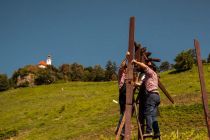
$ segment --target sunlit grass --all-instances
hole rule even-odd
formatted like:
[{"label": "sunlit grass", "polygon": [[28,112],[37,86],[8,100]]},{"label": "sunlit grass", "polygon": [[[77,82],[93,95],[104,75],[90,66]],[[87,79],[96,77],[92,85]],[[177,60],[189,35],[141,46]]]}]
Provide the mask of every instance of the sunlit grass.
[{"label": "sunlit grass", "polygon": [[[70,139],[87,140],[93,139],[110,140],[115,139],[114,131],[119,119],[119,106],[111,100],[118,100],[118,91],[117,82],[101,82],[97,83],[91,82],[71,82],[69,83],[62,83],[44,86],[39,86],[31,88],[23,88],[11,90],[0,93],[0,139],[12,137],[18,140],[33,140],[37,139],[46,140],[66,140]],[[159,119],[161,133],[164,140],[184,140],[188,139],[197,140],[205,140],[207,135],[201,98],[197,67],[194,67],[192,70],[181,73],[173,74],[166,72],[160,74],[162,82],[173,97],[175,101],[175,105],[172,105],[162,93],[161,94],[160,116]],[[207,91],[210,91],[210,81],[208,77],[210,76],[210,68],[209,64],[204,66]],[[137,139],[136,121],[134,115],[133,122],[132,139]]]},{"label": "sunlit grass", "polygon": [[[169,92],[174,96],[182,94],[187,94],[196,93],[200,92],[200,83],[199,79],[197,66],[194,66],[193,69],[184,72],[178,73],[174,73],[173,75],[173,71],[169,71],[161,73],[160,74],[160,79],[161,81]],[[210,65],[204,65],[204,74],[205,78],[206,86],[207,91],[210,91]]]},{"label": "sunlit grass", "polygon": [[[0,128],[6,130],[12,128],[18,130],[18,137],[21,139],[36,139],[40,138],[47,139],[64,139],[73,138],[81,135],[86,133],[97,132],[113,126],[113,123],[117,117],[117,109],[118,105],[113,103],[112,100],[113,99],[117,100],[118,92],[117,94],[116,82],[86,83],[77,82],[73,83],[61,84],[57,84],[46,86],[42,86],[31,88],[18,89],[2,93],[0,96],[1,113],[0,122]],[[115,110],[111,109],[114,108]]]}]

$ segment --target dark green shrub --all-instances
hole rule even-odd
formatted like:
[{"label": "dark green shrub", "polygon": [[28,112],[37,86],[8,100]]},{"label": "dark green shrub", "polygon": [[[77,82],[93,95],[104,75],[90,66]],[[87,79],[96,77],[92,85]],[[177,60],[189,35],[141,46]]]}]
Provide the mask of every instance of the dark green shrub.
[{"label": "dark green shrub", "polygon": [[175,63],[174,67],[176,70],[177,71],[183,71],[191,69],[193,66],[194,60],[190,52],[188,51],[182,51],[181,53],[176,56],[175,60],[176,64]]},{"label": "dark green shrub", "polygon": [[169,62],[168,61],[164,61],[164,63],[163,61],[159,67],[160,71],[165,71],[169,70],[171,66]]},{"label": "dark green shrub", "polygon": [[40,69],[36,76],[35,81],[35,85],[50,84],[56,81],[55,80],[54,78],[47,69]]},{"label": "dark green shrub", "polygon": [[10,85],[9,84],[9,79],[8,81],[7,75],[4,74],[0,74],[0,91],[4,91],[9,89]]}]

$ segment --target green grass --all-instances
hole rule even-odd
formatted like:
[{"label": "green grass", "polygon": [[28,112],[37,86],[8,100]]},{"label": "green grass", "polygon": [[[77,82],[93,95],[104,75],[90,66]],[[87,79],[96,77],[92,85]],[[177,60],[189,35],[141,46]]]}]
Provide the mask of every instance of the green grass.
[{"label": "green grass", "polygon": [[[0,93],[0,139],[6,139],[11,137],[18,140],[74,140],[88,140],[92,139],[111,140],[115,139],[114,131],[119,119],[119,105],[112,102],[113,99],[118,100],[118,91],[117,82],[101,82],[97,83],[91,82],[72,82],[68,83],[62,83],[44,86],[39,86],[31,88],[25,88],[15,89]],[[207,139],[207,131],[205,123],[203,109],[201,99],[200,89],[197,69],[195,66],[192,70],[176,74],[169,74],[169,72],[161,73],[161,80],[175,100],[175,105],[172,105],[165,96],[161,92],[160,118],[159,119],[161,133],[164,140],[185,140],[189,139],[194,140],[203,140]],[[210,68],[209,64],[204,66],[207,91],[210,91]],[[132,139],[137,139],[136,134],[136,124],[135,117],[133,117],[133,124]]]},{"label": "green grass", "polygon": [[[190,93],[196,93],[200,92],[200,83],[198,75],[198,70],[196,66],[194,66],[191,70],[179,73],[173,74],[169,74],[173,72],[174,71],[169,71],[161,73],[160,75],[160,79],[164,85],[167,89],[173,95],[185,94]],[[204,73],[206,85],[207,91],[210,91],[210,86],[207,85],[210,85],[210,65],[204,65]]]},{"label": "green grass", "polygon": [[[18,137],[21,139],[68,139],[77,137],[84,133],[84,134],[91,133],[96,133],[107,128],[112,127],[114,122],[113,118],[117,119],[117,105],[112,103],[112,99],[117,99],[116,87],[116,83],[111,82],[97,83],[86,83],[76,82],[74,83],[61,84],[57,84],[46,86],[39,86],[39,87],[11,90],[0,95],[0,104],[1,108],[0,110],[1,114],[0,121],[0,128],[4,130],[9,130],[12,128],[18,130]],[[110,110],[110,108],[116,108],[116,110]]]}]

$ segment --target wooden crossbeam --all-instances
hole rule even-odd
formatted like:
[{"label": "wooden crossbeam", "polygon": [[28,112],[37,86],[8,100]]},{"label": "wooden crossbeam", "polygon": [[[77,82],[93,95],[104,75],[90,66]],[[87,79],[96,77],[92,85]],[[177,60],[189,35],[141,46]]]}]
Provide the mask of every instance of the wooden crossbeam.
[{"label": "wooden crossbeam", "polygon": [[[137,99],[136,99],[134,103],[133,101],[133,106],[135,110],[134,110],[136,117],[138,128],[138,132],[140,135],[140,140],[144,140],[141,126],[143,125],[139,122],[138,109],[137,108],[137,104],[138,96]],[[125,113],[122,118],[122,120],[119,127],[118,132],[117,130],[116,140],[119,140],[120,136],[122,132],[122,130],[125,124],[125,119],[126,121],[125,117]]]},{"label": "wooden crossbeam", "polygon": [[125,123],[125,116],[124,114],[120,125],[116,136],[116,140],[119,140],[121,133]]},{"label": "wooden crossbeam", "polygon": [[168,92],[164,86],[160,81],[158,78],[158,85],[159,87],[166,96],[171,102],[172,103],[174,104],[174,100],[173,99]]}]

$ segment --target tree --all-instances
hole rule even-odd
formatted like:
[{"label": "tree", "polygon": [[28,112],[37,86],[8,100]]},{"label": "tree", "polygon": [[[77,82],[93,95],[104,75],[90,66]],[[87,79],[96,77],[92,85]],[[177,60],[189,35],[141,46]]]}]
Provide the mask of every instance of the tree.
[{"label": "tree", "polygon": [[95,81],[105,81],[105,72],[103,68],[99,65],[95,65],[93,69],[93,73],[95,77],[94,80]]},{"label": "tree", "polygon": [[196,50],[194,49],[189,49],[185,52],[189,53],[189,55],[191,55],[193,59],[193,63],[196,64],[196,59],[197,61],[196,54]]},{"label": "tree", "polygon": [[12,77],[10,83],[13,83],[14,87],[25,87],[44,84],[49,84],[55,82],[58,78],[58,69],[52,65],[45,68],[44,69],[40,68],[36,65],[27,65],[22,68],[20,68],[16,71],[14,72]]},{"label": "tree", "polygon": [[65,81],[71,81],[71,77],[70,72],[71,72],[70,68],[71,68],[70,64],[62,64],[59,68],[59,74],[60,72],[62,76]]},{"label": "tree", "polygon": [[117,79],[117,72],[116,74],[117,67],[115,62],[112,62],[109,60],[106,65],[105,75],[105,79],[108,81],[115,80]]},{"label": "tree", "polygon": [[206,59],[202,59],[202,64],[206,64],[207,63]]},{"label": "tree", "polygon": [[176,65],[175,63],[174,68],[178,71],[183,71],[191,69],[193,66],[194,61],[193,57],[189,51],[187,50],[188,51],[183,51],[179,54],[178,54],[175,59]]},{"label": "tree", "polygon": [[164,61],[164,63],[163,61],[159,67],[160,71],[166,71],[170,69],[170,63],[168,61]]},{"label": "tree", "polygon": [[18,70],[14,72],[11,79],[11,83],[13,83],[13,86],[16,87],[26,87],[30,85],[31,83],[28,82],[30,81],[27,81],[25,77],[31,73],[33,74],[37,73],[38,69],[38,67],[37,66],[27,65],[22,68],[19,68]]},{"label": "tree", "polygon": [[210,52],[207,59],[207,63],[210,63]]},{"label": "tree", "polygon": [[35,80],[35,84],[37,85],[50,84],[54,82],[55,82],[55,78],[50,72],[48,69],[39,69],[39,71],[36,76]]},{"label": "tree", "polygon": [[74,81],[82,81],[84,74],[84,69],[82,65],[75,63],[74,63],[70,65],[70,70],[71,80]]},{"label": "tree", "polygon": [[62,79],[62,78],[61,76],[60,78],[59,71],[54,65],[48,65],[46,69],[50,75],[53,81],[52,80],[53,83],[57,81],[58,79]]},{"label": "tree", "polygon": [[93,72],[93,67],[90,66],[85,68],[84,69],[83,81],[94,81],[94,80],[96,76]]},{"label": "tree", "polygon": [[174,64],[170,64],[170,69],[174,69]]},{"label": "tree", "polygon": [[9,87],[9,81],[6,74],[0,74],[0,91],[4,91],[9,89],[10,85]]}]

